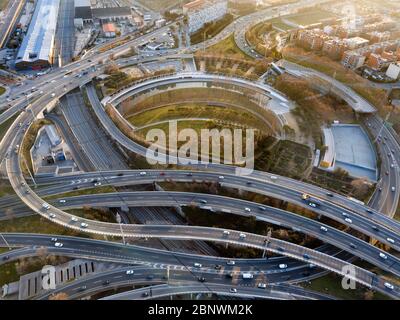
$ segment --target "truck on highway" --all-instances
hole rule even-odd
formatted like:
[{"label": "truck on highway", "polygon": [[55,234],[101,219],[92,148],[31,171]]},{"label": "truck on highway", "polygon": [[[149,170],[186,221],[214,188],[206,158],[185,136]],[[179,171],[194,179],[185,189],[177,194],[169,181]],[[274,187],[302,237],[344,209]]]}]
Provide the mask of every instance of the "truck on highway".
[{"label": "truck on highway", "polygon": [[249,273],[243,273],[242,275],[242,279],[246,280],[250,280],[254,278],[253,274]]},{"label": "truck on highway", "polygon": [[315,208],[316,208],[322,204],[319,201],[319,200],[313,198],[309,195],[305,193],[303,193],[302,196],[302,200],[306,202],[308,206]]},{"label": "truck on highway", "polygon": [[365,205],[365,203],[355,198],[349,196],[348,198],[347,196],[347,199],[353,202],[363,205]]}]

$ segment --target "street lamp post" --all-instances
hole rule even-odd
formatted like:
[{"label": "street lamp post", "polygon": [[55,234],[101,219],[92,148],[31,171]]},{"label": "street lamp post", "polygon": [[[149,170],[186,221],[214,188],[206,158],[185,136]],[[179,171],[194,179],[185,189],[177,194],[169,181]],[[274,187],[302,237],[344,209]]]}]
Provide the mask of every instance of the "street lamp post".
[{"label": "street lamp post", "polygon": [[265,258],[266,256],[266,248],[269,244],[272,232],[271,229],[269,229],[267,235],[266,239],[264,241],[265,246],[264,247],[262,258]]},{"label": "street lamp post", "polygon": [[120,229],[123,241],[124,246],[126,244],[124,235],[122,225],[121,223],[122,221],[121,217],[119,213],[117,213],[116,216],[117,223],[119,224]]}]

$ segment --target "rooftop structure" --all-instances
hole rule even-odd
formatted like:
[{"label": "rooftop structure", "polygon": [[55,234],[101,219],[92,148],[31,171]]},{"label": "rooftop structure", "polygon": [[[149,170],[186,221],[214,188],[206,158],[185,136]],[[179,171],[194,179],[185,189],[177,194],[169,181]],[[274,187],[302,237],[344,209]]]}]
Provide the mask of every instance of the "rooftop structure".
[{"label": "rooftop structure", "polygon": [[81,19],[86,22],[88,22],[92,21],[93,17],[92,18],[91,4],[90,0],[75,0],[74,4],[75,10],[75,14],[74,18],[77,19]]},{"label": "rooftop structure", "polygon": [[18,52],[16,63],[16,68],[20,69],[29,68],[39,69],[41,68],[50,67],[53,59],[53,52],[55,36],[60,0],[37,0],[36,7],[29,28]]},{"label": "rooftop structure", "polygon": [[46,127],[45,125],[45,130],[48,136],[52,146],[54,147],[60,144],[62,141],[55,128],[53,125],[47,125]]},{"label": "rooftop structure", "polygon": [[110,8],[93,8],[92,11],[93,17],[102,20],[112,21],[118,19],[124,19],[128,18],[132,16],[131,8],[129,7],[114,7]]},{"label": "rooftop structure", "polygon": [[104,36],[108,38],[117,36],[116,35],[116,31],[117,31],[115,26],[114,23],[110,23],[110,22],[108,23],[104,23],[102,27]]},{"label": "rooftop structure", "polygon": [[359,37],[351,37],[353,38],[344,39],[344,41],[350,50],[351,49],[355,49],[363,47],[369,44],[369,40]]},{"label": "rooftop structure", "polygon": [[326,128],[323,130],[324,136],[324,143],[327,147],[321,167],[332,171],[339,167],[349,172],[350,175],[357,178],[366,178],[371,181],[376,181],[377,177],[377,164],[374,149],[366,133],[359,125],[337,124],[333,124],[330,128]]},{"label": "rooftop structure", "polygon": [[227,12],[227,0],[197,0],[187,4],[183,6],[183,13],[187,15],[188,21],[189,32],[192,33],[200,29],[207,23],[218,20],[224,17]]}]

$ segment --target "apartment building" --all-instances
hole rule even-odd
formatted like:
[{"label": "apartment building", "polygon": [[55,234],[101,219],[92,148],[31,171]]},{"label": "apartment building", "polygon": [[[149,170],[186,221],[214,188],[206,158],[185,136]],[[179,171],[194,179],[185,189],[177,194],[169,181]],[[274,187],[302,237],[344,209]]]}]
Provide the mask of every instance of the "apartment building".
[{"label": "apartment building", "polygon": [[183,7],[183,12],[187,17],[189,33],[193,33],[200,29],[207,23],[211,22],[216,21],[222,18],[227,14],[228,8],[228,0],[197,0],[186,4]]}]

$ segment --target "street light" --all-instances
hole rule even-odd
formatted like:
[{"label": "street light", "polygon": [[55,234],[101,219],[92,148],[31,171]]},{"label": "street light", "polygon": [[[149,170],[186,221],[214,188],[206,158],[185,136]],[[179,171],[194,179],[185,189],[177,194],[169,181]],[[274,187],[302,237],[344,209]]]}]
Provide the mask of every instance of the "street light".
[{"label": "street light", "polygon": [[122,222],[122,221],[121,217],[119,213],[116,213],[116,218],[117,222],[119,225],[122,236],[124,246],[126,244],[124,235],[121,222]]},{"label": "street light", "polygon": [[263,252],[262,258],[265,258],[266,254],[266,247],[269,245],[271,236],[272,234],[272,230],[270,229],[268,229],[268,232],[265,240],[264,241],[265,246]]}]

